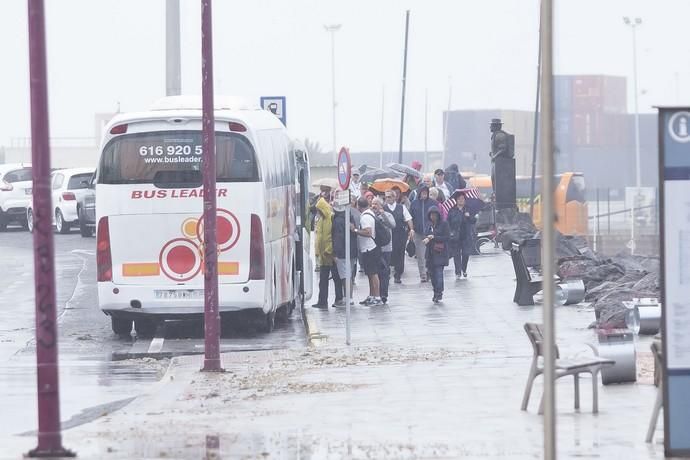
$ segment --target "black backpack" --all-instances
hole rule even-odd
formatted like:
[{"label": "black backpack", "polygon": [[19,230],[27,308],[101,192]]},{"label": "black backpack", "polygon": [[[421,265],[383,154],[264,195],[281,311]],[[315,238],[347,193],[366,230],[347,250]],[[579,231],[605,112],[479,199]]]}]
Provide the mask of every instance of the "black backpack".
[{"label": "black backpack", "polygon": [[378,247],[383,247],[387,245],[391,242],[391,233],[389,229],[384,225],[380,218],[375,217],[375,235],[374,239],[375,243]]}]

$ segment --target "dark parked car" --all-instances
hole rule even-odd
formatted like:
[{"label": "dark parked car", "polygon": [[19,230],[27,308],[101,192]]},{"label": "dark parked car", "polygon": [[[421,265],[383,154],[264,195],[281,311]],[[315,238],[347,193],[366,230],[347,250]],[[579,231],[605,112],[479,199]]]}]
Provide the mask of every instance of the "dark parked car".
[{"label": "dark parked car", "polygon": [[85,193],[80,196],[78,200],[78,218],[81,237],[90,237],[95,235],[96,221],[95,207],[96,203],[95,189],[95,185],[94,181],[95,173],[88,182],[88,187]]}]

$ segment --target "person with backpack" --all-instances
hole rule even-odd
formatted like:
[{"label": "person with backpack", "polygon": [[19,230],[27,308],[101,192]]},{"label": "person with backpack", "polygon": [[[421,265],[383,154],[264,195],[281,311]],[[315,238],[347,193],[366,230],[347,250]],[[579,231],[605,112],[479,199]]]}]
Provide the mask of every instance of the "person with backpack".
[{"label": "person with backpack", "polygon": [[436,206],[432,206],[429,210],[427,214],[429,224],[428,224],[423,241],[426,246],[426,258],[427,268],[430,275],[434,294],[432,300],[435,304],[442,300],[444,288],[443,272],[445,267],[449,264],[449,257],[448,244],[450,233],[448,222],[442,220],[439,210]]},{"label": "person with backpack", "polygon": [[[351,224],[351,229],[358,235],[358,246],[361,255],[360,262],[363,269],[369,281],[369,296],[359,304],[365,306],[378,306],[383,305],[380,296],[380,282],[378,274],[381,262],[381,247],[376,243],[377,234],[376,230],[377,222],[374,212],[370,208],[369,201],[364,197],[360,197],[357,202],[358,208],[361,213],[360,222],[360,227],[358,228]],[[382,237],[380,232],[378,241],[382,242]]]},{"label": "person with backpack", "polygon": [[381,246],[382,256],[379,273],[380,287],[380,294],[382,303],[386,305],[388,298],[388,290],[390,281],[391,269],[390,270],[393,245],[392,235],[396,226],[396,222],[394,216],[385,210],[383,202],[380,197],[375,197],[372,203],[372,208],[376,215],[377,223],[382,224],[383,228],[379,227],[382,233],[386,232],[388,241],[385,245]]}]

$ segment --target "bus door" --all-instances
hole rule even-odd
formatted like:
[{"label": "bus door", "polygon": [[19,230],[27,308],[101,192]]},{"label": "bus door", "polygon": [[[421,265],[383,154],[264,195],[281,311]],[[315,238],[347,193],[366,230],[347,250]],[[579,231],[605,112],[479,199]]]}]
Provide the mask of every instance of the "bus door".
[{"label": "bus door", "polygon": [[297,244],[297,266],[296,268],[299,272],[299,294],[302,294],[305,301],[311,299],[313,291],[313,278],[312,280],[313,266],[310,251],[311,245],[309,220],[309,186],[310,180],[309,165],[306,151],[298,147],[294,152],[295,156],[296,172],[297,177],[296,190],[297,195],[295,216],[296,220],[296,228],[298,233]]}]

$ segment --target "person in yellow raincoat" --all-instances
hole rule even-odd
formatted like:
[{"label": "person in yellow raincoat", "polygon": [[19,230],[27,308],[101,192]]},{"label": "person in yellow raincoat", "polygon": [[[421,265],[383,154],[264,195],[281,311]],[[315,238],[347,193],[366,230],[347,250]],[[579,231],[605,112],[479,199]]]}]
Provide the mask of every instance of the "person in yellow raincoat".
[{"label": "person in yellow raincoat", "polygon": [[319,277],[319,286],[318,301],[311,307],[324,309],[328,309],[328,299],[329,281],[332,277],[335,287],[335,302],[342,301],[343,295],[343,291],[342,282],[338,274],[335,262],[332,237],[332,223],[334,212],[331,205],[328,200],[332,190],[328,187],[322,186],[320,195],[314,207],[317,214],[315,229],[316,234],[315,251],[320,264]]}]

